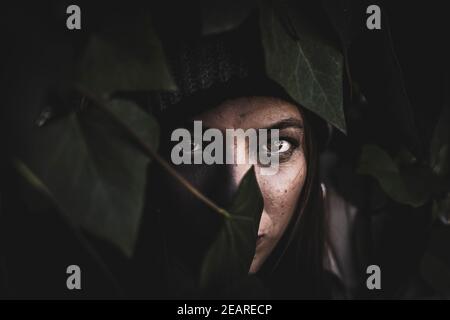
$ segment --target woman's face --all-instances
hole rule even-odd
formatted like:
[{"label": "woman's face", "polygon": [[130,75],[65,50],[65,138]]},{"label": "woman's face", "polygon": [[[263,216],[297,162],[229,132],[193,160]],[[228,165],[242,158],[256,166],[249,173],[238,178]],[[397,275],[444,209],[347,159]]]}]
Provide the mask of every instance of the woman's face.
[{"label": "woman's face", "polygon": [[[271,150],[271,152],[277,152],[279,156],[279,169],[274,175],[265,175],[261,173],[261,167],[255,165],[256,177],[264,199],[264,208],[259,225],[258,236],[256,250],[249,272],[254,273],[258,271],[273,250],[285,231],[293,215],[304,184],[307,170],[307,165],[303,148],[304,140],[303,117],[296,106],[280,99],[265,97],[246,97],[227,101],[215,108],[194,118],[202,121],[204,127],[215,128],[225,132],[225,129],[261,129],[266,128],[279,129],[279,142],[277,150]],[[250,169],[251,164],[236,164],[228,171],[231,176],[232,183],[238,186],[245,173]],[[239,148],[248,148],[245,142],[235,142],[233,148],[236,155]]]}]

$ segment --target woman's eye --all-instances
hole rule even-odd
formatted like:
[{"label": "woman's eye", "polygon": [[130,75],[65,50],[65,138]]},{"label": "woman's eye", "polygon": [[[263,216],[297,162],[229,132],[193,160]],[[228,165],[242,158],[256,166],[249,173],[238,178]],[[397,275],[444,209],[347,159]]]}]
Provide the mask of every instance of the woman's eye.
[{"label": "woman's eye", "polygon": [[174,147],[177,152],[185,154],[193,154],[197,152],[202,152],[202,145],[201,143],[191,142],[187,145],[183,145],[185,146],[178,145]]},{"label": "woman's eye", "polygon": [[192,142],[191,141],[189,151],[192,153],[199,151],[203,148],[202,147],[200,143]]},{"label": "woman's eye", "polygon": [[283,140],[279,140],[274,143],[276,150],[275,152],[282,153],[284,153],[290,150],[292,146],[289,141]]},{"label": "woman's eye", "polygon": [[269,144],[264,145],[263,148],[265,152],[274,154],[275,153],[281,153],[279,154],[285,153],[291,150],[292,146],[292,144],[286,140],[278,140],[273,143],[273,147]]}]

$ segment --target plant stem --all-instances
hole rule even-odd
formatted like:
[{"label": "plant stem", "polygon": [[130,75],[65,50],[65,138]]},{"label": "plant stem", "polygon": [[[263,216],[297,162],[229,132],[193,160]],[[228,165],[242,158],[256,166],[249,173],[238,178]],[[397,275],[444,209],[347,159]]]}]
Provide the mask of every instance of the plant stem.
[{"label": "plant stem", "polygon": [[220,207],[207,197],[181,175],[146,142],[141,139],[131,128],[118,117],[101,101],[93,95],[80,88],[79,89],[80,93],[85,96],[90,100],[91,100],[98,109],[105,113],[119,125],[140,148],[169,174],[174,178],[192,194],[206,205],[226,218],[231,218],[231,215],[224,209]]}]

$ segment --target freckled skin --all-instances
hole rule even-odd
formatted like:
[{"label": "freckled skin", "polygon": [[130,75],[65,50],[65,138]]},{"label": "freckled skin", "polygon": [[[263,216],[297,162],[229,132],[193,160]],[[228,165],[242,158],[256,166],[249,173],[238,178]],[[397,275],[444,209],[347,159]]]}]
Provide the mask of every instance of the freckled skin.
[{"label": "freckled skin", "polygon": [[[307,167],[305,156],[302,149],[304,133],[302,129],[283,129],[292,131],[293,135],[297,137],[300,142],[300,146],[294,150],[288,159],[280,163],[278,172],[273,175],[261,175],[259,166],[255,165],[257,180],[264,199],[264,207],[259,226],[258,235],[264,235],[258,242],[254,258],[248,273],[254,273],[258,271],[271,253],[285,231],[294,213],[306,177]],[[205,126],[222,130],[233,129],[263,128],[286,118],[295,118],[303,123],[303,118],[297,107],[285,101],[279,99],[266,97],[246,97],[227,101],[215,108],[197,117],[196,120],[202,120]],[[245,174],[252,165],[246,164],[233,165],[231,172],[234,184],[238,185]],[[234,146],[235,149],[242,146]],[[280,137],[283,131],[280,130]]]}]

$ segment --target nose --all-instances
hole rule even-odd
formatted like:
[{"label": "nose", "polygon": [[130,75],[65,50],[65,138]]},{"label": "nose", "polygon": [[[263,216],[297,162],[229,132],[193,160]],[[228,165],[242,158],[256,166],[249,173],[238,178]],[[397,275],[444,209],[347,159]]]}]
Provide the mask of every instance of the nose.
[{"label": "nose", "polygon": [[225,149],[226,159],[225,164],[217,165],[221,168],[217,169],[222,177],[222,182],[218,181],[221,186],[217,186],[220,190],[215,190],[214,194],[219,195],[217,200],[220,205],[226,208],[230,206],[234,196],[235,195],[244,176],[252,166],[252,160],[254,150],[249,150],[250,146],[246,138],[241,136],[230,141],[227,138]]},{"label": "nose", "polygon": [[233,165],[228,165],[227,172],[228,173],[230,178],[230,182],[229,182],[232,189],[233,193],[237,192],[237,191],[242,180],[246,173],[251,169],[251,165],[249,164],[231,164]]},{"label": "nose", "polygon": [[209,168],[209,181],[214,181],[214,183],[208,183],[210,187],[210,190],[205,190],[212,200],[225,209],[229,208],[244,176],[251,167],[251,165],[245,164],[223,164],[221,165],[214,165]]}]

